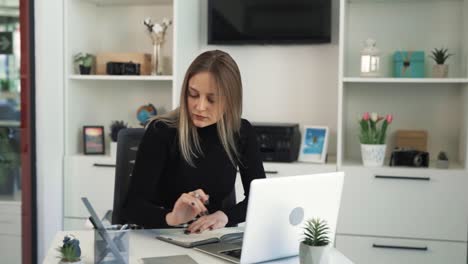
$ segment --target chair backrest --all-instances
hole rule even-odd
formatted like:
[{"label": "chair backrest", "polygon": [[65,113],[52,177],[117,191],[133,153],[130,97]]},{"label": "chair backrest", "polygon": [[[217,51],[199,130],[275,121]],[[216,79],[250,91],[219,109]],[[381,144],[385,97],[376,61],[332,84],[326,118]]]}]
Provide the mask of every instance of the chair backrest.
[{"label": "chair backrest", "polygon": [[[112,224],[125,224],[125,219],[122,218],[121,213],[121,209],[127,195],[131,175],[135,161],[138,146],[145,132],[145,128],[129,128],[118,131],[117,150],[115,176],[114,198],[112,217]],[[234,206],[236,202],[235,188],[231,193],[222,203],[224,208],[228,208]]]},{"label": "chair backrest", "polygon": [[112,224],[124,224],[124,220],[121,216],[121,209],[127,195],[131,175],[135,161],[138,146],[144,134],[145,130],[144,128],[129,128],[120,130],[118,134],[115,177],[114,197],[112,219]]}]

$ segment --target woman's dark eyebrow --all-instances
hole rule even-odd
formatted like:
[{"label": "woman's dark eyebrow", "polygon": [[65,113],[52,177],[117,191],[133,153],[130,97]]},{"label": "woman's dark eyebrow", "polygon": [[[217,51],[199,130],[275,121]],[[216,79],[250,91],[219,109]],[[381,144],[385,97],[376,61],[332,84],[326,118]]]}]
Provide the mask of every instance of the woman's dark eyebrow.
[{"label": "woman's dark eyebrow", "polygon": [[[190,86],[188,87],[190,91],[191,90],[192,90],[198,93],[200,92],[196,89]],[[207,96],[217,96],[213,93],[208,93]]]}]

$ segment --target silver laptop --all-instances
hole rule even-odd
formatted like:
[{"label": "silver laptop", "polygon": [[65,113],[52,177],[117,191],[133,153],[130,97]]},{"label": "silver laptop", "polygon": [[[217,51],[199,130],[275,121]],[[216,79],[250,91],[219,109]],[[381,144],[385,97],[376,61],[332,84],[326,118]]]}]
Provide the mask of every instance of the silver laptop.
[{"label": "silver laptop", "polygon": [[299,243],[303,237],[303,228],[306,220],[316,217],[326,220],[330,228],[330,236],[332,245],[335,237],[337,221],[341,198],[344,176],[343,172],[326,173],[254,180],[251,184],[244,236],[242,243],[221,243],[211,244],[195,247],[195,249],[224,259],[236,263],[253,263],[289,257],[298,255]]}]

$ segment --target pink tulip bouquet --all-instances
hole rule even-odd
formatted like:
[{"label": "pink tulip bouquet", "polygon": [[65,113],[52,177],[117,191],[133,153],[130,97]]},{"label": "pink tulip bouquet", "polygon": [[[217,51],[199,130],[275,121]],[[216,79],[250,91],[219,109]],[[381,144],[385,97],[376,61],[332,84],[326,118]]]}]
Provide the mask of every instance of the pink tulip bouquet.
[{"label": "pink tulip bouquet", "polygon": [[[361,144],[385,144],[386,135],[386,131],[389,125],[393,120],[393,115],[386,115],[386,117],[380,116],[374,112],[370,114],[367,112],[362,115],[359,121],[360,127],[360,140]],[[379,125],[380,121],[384,120],[381,123],[380,128]]]}]

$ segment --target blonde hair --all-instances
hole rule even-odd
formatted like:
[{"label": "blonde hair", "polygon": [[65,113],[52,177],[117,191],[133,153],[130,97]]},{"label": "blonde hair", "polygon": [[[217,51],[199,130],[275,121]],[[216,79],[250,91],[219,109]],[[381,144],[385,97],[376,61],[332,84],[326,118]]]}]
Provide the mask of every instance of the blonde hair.
[{"label": "blonde hair", "polygon": [[234,167],[240,162],[238,149],[236,145],[236,138],[239,136],[241,123],[242,105],[242,86],[240,72],[236,63],[228,53],[218,50],[212,50],[200,54],[190,65],[185,75],[181,90],[179,107],[163,115],[156,116],[153,120],[164,122],[167,126],[177,128],[179,143],[179,149],[185,161],[195,168],[194,159],[203,156],[198,133],[196,128],[192,122],[187,104],[188,88],[188,81],[195,75],[202,72],[209,72],[212,76],[216,84],[219,94],[224,100],[224,112],[221,119],[217,123],[217,132],[221,143],[225,151]]}]

